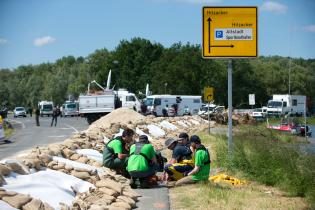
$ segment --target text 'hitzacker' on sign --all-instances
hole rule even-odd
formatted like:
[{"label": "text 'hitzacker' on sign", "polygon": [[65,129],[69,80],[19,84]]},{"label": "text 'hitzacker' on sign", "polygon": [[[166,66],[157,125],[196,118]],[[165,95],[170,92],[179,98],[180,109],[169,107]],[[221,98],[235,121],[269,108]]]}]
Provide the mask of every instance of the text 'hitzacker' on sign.
[{"label": "text 'hitzacker' on sign", "polygon": [[219,57],[257,57],[258,55],[257,24],[257,7],[203,7],[203,35],[202,54],[204,58]]}]

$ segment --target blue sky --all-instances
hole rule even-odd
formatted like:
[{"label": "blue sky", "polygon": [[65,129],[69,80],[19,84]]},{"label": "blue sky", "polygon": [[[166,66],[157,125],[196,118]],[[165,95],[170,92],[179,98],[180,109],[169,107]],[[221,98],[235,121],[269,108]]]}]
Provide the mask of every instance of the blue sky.
[{"label": "blue sky", "polygon": [[0,68],[15,68],[21,65],[34,64],[45,62],[53,62],[57,59],[67,55],[80,56],[86,56],[92,53],[97,49],[106,48],[113,51],[122,39],[129,40],[134,37],[141,37],[168,47],[177,42],[196,44],[201,44],[202,36],[202,6],[258,6],[259,14],[258,18],[259,36],[259,54],[264,56],[275,55],[308,58],[315,58],[315,0],[275,0],[271,1],[255,0],[130,0],[0,0]]}]

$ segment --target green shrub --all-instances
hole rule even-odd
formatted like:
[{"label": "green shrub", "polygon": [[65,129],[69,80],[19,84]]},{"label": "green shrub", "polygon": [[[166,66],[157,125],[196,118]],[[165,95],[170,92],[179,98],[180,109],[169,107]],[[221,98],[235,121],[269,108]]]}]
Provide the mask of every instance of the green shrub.
[{"label": "green shrub", "polygon": [[229,158],[227,153],[227,139],[223,136],[218,137],[215,143],[215,149],[217,157],[217,163],[220,167],[224,167],[234,173],[238,171],[242,171],[248,179],[251,179],[267,185],[279,187],[287,192],[290,196],[299,196],[306,197],[311,203],[315,203],[315,154],[307,154],[301,151],[300,148],[301,141],[298,141],[297,137],[278,133],[267,129],[261,126],[246,126],[240,128],[240,131],[235,133],[233,137],[233,151]]}]

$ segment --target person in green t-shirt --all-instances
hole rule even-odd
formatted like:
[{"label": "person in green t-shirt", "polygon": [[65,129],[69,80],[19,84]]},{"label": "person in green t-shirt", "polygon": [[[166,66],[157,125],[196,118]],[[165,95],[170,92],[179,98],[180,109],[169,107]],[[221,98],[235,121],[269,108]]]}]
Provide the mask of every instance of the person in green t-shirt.
[{"label": "person in green t-shirt", "polygon": [[195,183],[199,181],[207,181],[209,177],[210,171],[210,165],[211,161],[210,159],[210,155],[207,149],[201,144],[201,140],[200,139],[197,135],[194,135],[190,137],[191,149],[193,151],[194,155],[195,165],[194,169],[190,172],[189,171],[188,176],[187,176],[177,181],[175,184],[177,186],[185,184],[191,184]]},{"label": "person in green t-shirt", "polygon": [[140,185],[140,187],[149,187],[155,184],[152,180],[156,173],[156,163],[157,165],[156,154],[154,148],[150,143],[147,136],[145,135],[141,135],[138,142],[131,146],[130,151],[130,156],[128,160],[127,169],[132,179],[131,183],[131,187],[135,188],[136,186],[137,188],[136,181],[138,179],[139,179]]},{"label": "person in green t-shirt", "polygon": [[108,142],[105,146],[103,152],[103,164],[104,166],[114,170],[119,174],[120,174],[128,178],[130,178],[130,176],[126,169],[127,163],[128,162],[129,150],[128,145],[133,142],[134,131],[128,128],[123,131],[122,136],[120,136],[116,137]]}]

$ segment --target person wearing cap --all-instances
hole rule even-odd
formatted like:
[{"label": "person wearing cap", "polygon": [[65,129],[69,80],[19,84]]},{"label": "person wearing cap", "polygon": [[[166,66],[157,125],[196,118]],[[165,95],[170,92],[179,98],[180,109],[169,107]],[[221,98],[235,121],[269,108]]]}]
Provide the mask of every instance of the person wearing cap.
[{"label": "person wearing cap", "polygon": [[195,166],[192,171],[189,172],[187,177],[185,177],[177,181],[175,184],[177,186],[185,184],[190,184],[195,183],[199,181],[204,181],[208,180],[210,172],[210,165],[211,161],[210,159],[210,155],[207,149],[201,144],[201,140],[200,139],[197,135],[193,135],[190,139],[191,147],[193,151],[194,155]]},{"label": "person wearing cap", "polygon": [[189,147],[189,135],[187,133],[183,132],[181,132],[178,137],[179,137],[178,143],[179,142],[181,144]]},{"label": "person wearing cap", "polygon": [[104,166],[114,170],[119,174],[120,174],[128,178],[131,177],[126,169],[129,153],[127,149],[129,144],[133,142],[134,131],[128,128],[123,131],[122,136],[118,136],[109,141],[105,146],[103,152],[103,164]]},{"label": "person wearing cap", "polygon": [[140,187],[146,188],[155,185],[156,183],[152,182],[155,176],[156,172],[155,168],[157,163],[156,157],[156,153],[153,146],[150,143],[147,136],[146,135],[142,135],[139,137],[139,141],[132,145],[130,149],[130,156],[128,160],[127,169],[130,175],[132,180],[131,183],[131,187],[135,188],[136,186],[137,188],[136,181],[138,179],[139,179],[140,185]]},{"label": "person wearing cap", "polygon": [[185,133],[181,133],[180,138],[176,140],[172,138],[166,140],[165,145],[168,149],[172,150],[172,157],[168,163],[164,167],[164,175],[163,173],[164,180],[173,180],[177,181],[185,176],[192,170],[194,166],[194,162],[192,159],[192,152],[188,146],[187,147],[186,134],[188,138],[188,135]]}]

